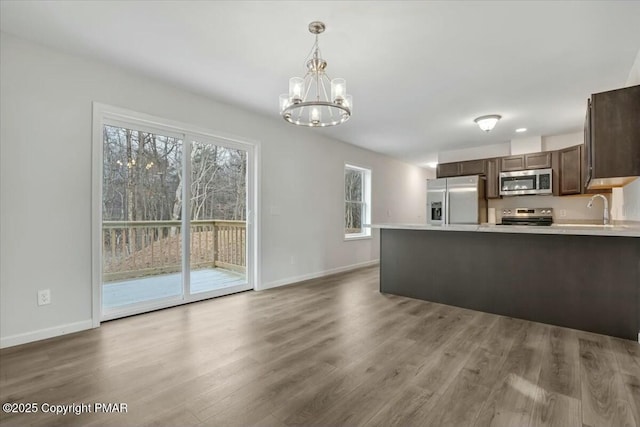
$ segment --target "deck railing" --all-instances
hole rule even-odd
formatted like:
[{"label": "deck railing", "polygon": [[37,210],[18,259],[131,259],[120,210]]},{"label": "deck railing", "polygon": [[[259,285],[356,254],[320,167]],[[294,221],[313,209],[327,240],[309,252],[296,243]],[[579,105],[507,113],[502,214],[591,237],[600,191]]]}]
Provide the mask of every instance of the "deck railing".
[{"label": "deck railing", "polygon": [[[102,233],[103,255],[103,281],[112,281],[181,271],[182,253],[182,244],[181,221],[103,221]],[[190,265],[192,269],[216,267],[246,273],[246,221],[198,220],[192,220],[190,224]]]}]

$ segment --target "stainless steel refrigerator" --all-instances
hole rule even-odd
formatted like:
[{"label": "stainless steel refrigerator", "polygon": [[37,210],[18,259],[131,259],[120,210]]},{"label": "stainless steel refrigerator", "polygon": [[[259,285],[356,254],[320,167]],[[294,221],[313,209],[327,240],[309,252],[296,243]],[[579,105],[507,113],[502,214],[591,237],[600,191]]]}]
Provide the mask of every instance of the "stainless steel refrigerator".
[{"label": "stainless steel refrigerator", "polygon": [[474,175],[448,178],[432,179],[427,180],[427,223],[431,225],[464,224],[479,224],[487,221],[487,202],[485,196],[486,177]]}]

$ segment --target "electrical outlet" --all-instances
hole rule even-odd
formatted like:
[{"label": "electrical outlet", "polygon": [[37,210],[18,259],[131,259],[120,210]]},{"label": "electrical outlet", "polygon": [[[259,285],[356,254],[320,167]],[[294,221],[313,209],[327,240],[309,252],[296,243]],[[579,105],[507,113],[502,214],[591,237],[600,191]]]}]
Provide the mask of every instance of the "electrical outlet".
[{"label": "electrical outlet", "polygon": [[39,306],[46,305],[51,303],[51,296],[49,288],[44,290],[39,290],[38,293],[38,304]]},{"label": "electrical outlet", "polygon": [[295,256],[292,255],[290,258],[290,264],[293,265],[296,263],[296,259]]},{"label": "electrical outlet", "polygon": [[559,216],[564,218],[565,216],[566,218],[567,212],[565,209],[560,209],[562,210],[559,210]]}]

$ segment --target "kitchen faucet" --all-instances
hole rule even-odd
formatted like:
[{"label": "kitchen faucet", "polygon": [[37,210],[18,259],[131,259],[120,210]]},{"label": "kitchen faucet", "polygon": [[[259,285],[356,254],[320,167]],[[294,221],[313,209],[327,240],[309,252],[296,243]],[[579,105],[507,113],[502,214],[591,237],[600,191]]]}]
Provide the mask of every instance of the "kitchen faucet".
[{"label": "kitchen faucet", "polygon": [[608,201],[606,197],[604,195],[600,194],[596,194],[591,197],[591,198],[587,205],[588,208],[592,208],[594,199],[598,197],[602,198],[604,202],[604,210],[603,221],[604,225],[608,225],[610,221],[609,220]]}]

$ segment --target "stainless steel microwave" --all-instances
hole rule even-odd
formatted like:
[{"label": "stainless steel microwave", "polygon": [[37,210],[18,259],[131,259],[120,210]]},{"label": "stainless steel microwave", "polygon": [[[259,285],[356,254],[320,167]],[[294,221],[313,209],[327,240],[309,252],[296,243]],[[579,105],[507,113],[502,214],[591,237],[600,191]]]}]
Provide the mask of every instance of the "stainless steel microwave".
[{"label": "stainless steel microwave", "polygon": [[552,194],[552,168],[546,169],[526,170],[510,172],[501,172],[499,176],[500,184],[500,195],[507,196],[541,194]]}]

